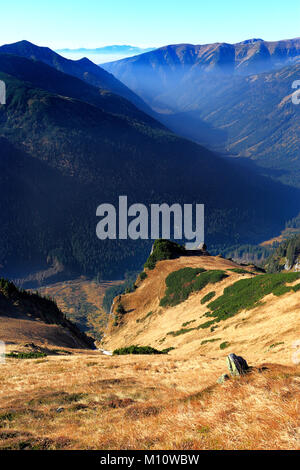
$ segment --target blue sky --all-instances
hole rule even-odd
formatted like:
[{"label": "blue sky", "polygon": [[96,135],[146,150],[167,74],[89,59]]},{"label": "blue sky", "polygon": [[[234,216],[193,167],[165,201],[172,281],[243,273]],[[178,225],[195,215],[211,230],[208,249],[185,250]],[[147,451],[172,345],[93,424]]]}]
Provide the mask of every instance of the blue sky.
[{"label": "blue sky", "polygon": [[52,48],[98,47],[113,44],[126,44],[155,47],[164,45],[184,42],[198,44],[217,42],[238,42],[247,38],[260,37],[267,40],[285,39],[300,36],[299,18],[300,14],[300,0],[252,0],[248,1],[236,0],[210,0],[206,1],[196,0],[152,0],[148,1],[124,0],[54,0],[50,1],[32,0],[1,1],[1,14],[0,45],[26,39],[39,45],[47,45]]}]

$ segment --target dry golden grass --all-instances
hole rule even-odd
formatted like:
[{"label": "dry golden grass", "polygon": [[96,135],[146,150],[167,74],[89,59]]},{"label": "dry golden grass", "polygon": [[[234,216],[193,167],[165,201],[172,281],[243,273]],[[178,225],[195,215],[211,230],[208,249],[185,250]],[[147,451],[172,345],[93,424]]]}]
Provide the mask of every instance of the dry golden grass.
[{"label": "dry golden grass", "polygon": [[8,359],[7,364],[0,366],[0,449],[18,449],[22,448],[45,449],[191,449],[300,449],[300,366],[266,365],[268,369],[260,372],[256,369],[250,374],[239,379],[233,379],[222,385],[216,385],[216,379],[225,369],[225,361],[211,361],[207,358],[178,359],[167,356],[129,356],[107,357],[88,352],[79,355],[60,357],[49,356],[45,359],[31,360]]},{"label": "dry golden grass", "polygon": [[38,320],[0,316],[0,322],[1,340],[4,341],[7,345],[8,350],[22,350],[25,343],[33,342],[37,345],[47,348],[80,348],[85,347],[82,342],[62,326],[53,324],[50,325]]},{"label": "dry golden grass", "polygon": [[[195,320],[191,326],[203,323],[207,309],[200,300],[213,289],[220,296],[224,288],[242,277],[252,276],[227,271],[229,277],[192,295],[185,302],[174,307],[162,309],[158,304],[165,291],[165,278],[170,272],[185,266],[202,267],[209,269],[231,269],[239,265],[217,257],[183,257],[179,259],[159,262],[156,269],[148,272],[148,276],[134,293],[123,296],[122,301],[127,311],[124,324],[117,328],[110,327],[104,343],[106,350],[131,344],[150,345],[159,349],[175,347],[168,355],[146,356],[102,356],[99,351],[69,350],[72,354],[60,356],[50,355],[45,358],[20,360],[8,358],[6,364],[0,365],[0,449],[140,449],[145,450],[168,449],[300,449],[300,367],[292,364],[293,342],[299,339],[300,292],[291,292],[280,297],[266,296],[261,304],[248,311],[243,311],[219,324],[216,330],[197,330],[175,337],[166,333],[181,328],[183,323]],[[51,349],[50,333],[41,322],[31,322],[33,329],[23,330],[24,324],[5,325],[6,335],[10,334],[13,343],[18,328],[19,344],[8,344],[8,349],[21,348],[20,342],[48,335],[44,345]],[[253,368],[252,372],[241,378],[233,379],[220,385],[215,382],[226,369],[225,357],[232,352],[244,356]],[[220,349],[220,343],[227,341],[231,346],[224,350]]]}]

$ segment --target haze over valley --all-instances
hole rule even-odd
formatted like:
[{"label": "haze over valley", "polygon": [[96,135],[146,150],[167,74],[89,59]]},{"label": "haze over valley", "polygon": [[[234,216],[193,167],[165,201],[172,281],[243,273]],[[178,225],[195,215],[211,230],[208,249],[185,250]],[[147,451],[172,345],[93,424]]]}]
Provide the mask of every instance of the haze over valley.
[{"label": "haze over valley", "polygon": [[166,451],[167,458],[202,458],[201,450],[300,450],[300,107],[300,39],[298,33],[299,5],[274,1],[271,9],[257,0],[238,6],[235,1],[207,3],[142,2],[71,2],[54,0],[40,4],[32,1],[4,5],[0,44],[0,455],[3,450],[69,450],[102,451],[83,455],[86,463],[133,464],[137,449],[152,457],[157,449]]}]

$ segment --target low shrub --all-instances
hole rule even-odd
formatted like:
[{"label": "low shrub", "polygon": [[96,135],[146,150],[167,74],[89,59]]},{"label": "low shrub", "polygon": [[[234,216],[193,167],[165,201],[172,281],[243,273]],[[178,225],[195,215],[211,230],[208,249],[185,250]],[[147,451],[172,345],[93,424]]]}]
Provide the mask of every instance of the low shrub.
[{"label": "low shrub", "polygon": [[211,327],[212,324],[213,326],[214,322],[215,324],[217,320],[211,320],[209,321],[208,321],[198,326],[197,329],[205,329]]},{"label": "low shrub", "polygon": [[211,311],[211,312],[204,314],[209,317],[215,317],[217,321],[224,320],[233,316],[244,309],[250,309],[256,306],[261,299],[265,296],[272,293],[279,296],[294,290],[293,286],[288,286],[285,284],[293,282],[300,278],[300,273],[275,273],[273,274],[265,274],[259,275],[253,278],[246,279],[242,279],[225,288],[223,294],[209,304],[208,307]]},{"label": "low shrub", "polygon": [[185,327],[192,323],[193,323],[197,320],[193,320],[185,322],[182,324],[182,327]]},{"label": "low shrub", "polygon": [[46,353],[37,351],[33,351],[29,352],[17,352],[19,353],[12,352],[8,354],[6,354],[6,357],[17,359],[34,359],[44,357],[48,356],[47,355]]},{"label": "low shrub", "polygon": [[141,272],[139,276],[141,281],[145,280],[147,278],[147,274],[144,270],[143,272]]},{"label": "low shrub", "polygon": [[228,276],[223,270],[213,270],[207,271],[202,268],[193,268],[187,267],[171,273],[166,279],[166,288],[165,296],[160,300],[160,305],[164,307],[169,306],[174,306],[186,300],[192,292],[196,292],[202,290],[208,283],[216,283]]},{"label": "low shrub", "polygon": [[233,269],[228,269],[228,271],[234,272],[240,274],[254,274],[249,272],[249,271],[242,268],[231,268]]},{"label": "low shrub", "polygon": [[168,333],[167,334],[175,337],[180,335],[188,333],[192,331],[209,328],[212,325],[218,321],[214,319],[215,320],[211,320],[197,326],[198,327],[186,328],[181,328],[180,330],[172,331]]},{"label": "low shrub", "polygon": [[145,316],[140,319],[137,319],[136,322],[139,323],[143,322],[153,314],[153,312],[151,311],[149,312],[145,315]]},{"label": "low shrub", "polygon": [[116,313],[122,315],[123,315],[127,312],[126,311],[123,305],[121,303],[117,306],[116,311]]},{"label": "low shrub", "polygon": [[300,283],[292,287],[292,290],[295,292],[299,291],[300,289]]},{"label": "low shrub", "polygon": [[280,345],[282,345],[285,343],[283,342],[278,342],[276,343],[275,343],[269,346],[269,350],[270,350]]},{"label": "low shrub", "polygon": [[164,350],[163,348],[162,353],[167,354],[169,354],[167,353],[175,349],[174,347],[170,347],[165,349]]},{"label": "low shrub", "polygon": [[169,335],[170,335],[175,337],[180,335],[185,334],[189,332],[198,329],[196,328],[182,328],[179,330],[175,331],[171,331],[166,334]]},{"label": "low shrub", "polygon": [[213,338],[211,339],[203,340],[201,343],[201,345],[204,345],[208,343],[211,343],[221,340],[221,338]]},{"label": "low shrub", "polygon": [[177,258],[177,257],[185,254],[185,248],[178,244],[169,240],[163,239],[154,240],[153,251],[145,263],[144,267],[151,270],[155,268],[157,262],[161,260],[165,260]]},{"label": "low shrub", "polygon": [[146,355],[155,354],[166,354],[165,352],[161,351],[158,350],[149,346],[141,346],[134,345],[130,346],[117,349],[113,351],[113,355],[117,355],[138,354],[148,354]]},{"label": "low shrub", "polygon": [[215,291],[212,291],[210,292],[201,299],[201,304],[203,304],[209,301],[214,297],[216,293]]}]

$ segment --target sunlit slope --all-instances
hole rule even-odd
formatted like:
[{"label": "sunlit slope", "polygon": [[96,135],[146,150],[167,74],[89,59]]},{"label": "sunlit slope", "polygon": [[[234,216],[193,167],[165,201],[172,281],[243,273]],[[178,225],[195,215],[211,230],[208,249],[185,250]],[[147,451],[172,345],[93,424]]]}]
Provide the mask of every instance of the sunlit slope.
[{"label": "sunlit slope", "polygon": [[[158,262],[154,270],[147,270],[147,279],[137,282],[138,287],[133,293],[124,295],[119,299],[115,299],[114,309],[115,317],[110,319],[110,326],[105,342],[105,347],[112,350],[116,348],[132,345],[149,345],[158,349],[175,348],[168,353],[175,356],[189,357],[202,355],[217,359],[233,352],[244,355],[251,361],[276,361],[290,364],[293,351],[293,344],[300,336],[300,273],[274,274],[259,274],[249,267],[245,268],[225,259],[210,256],[192,257],[183,256],[177,259]],[[166,280],[171,273],[178,272],[184,268],[201,268],[207,271],[197,274],[195,279],[204,275],[208,277],[212,271],[223,274],[213,275],[212,280],[200,290],[190,293],[187,299],[173,306],[167,305],[176,303],[178,290],[184,293],[189,281],[185,283],[166,294]],[[123,316],[117,313],[120,303],[126,312]],[[236,284],[239,280],[243,284]]]},{"label": "sunlit slope", "polygon": [[0,278],[0,340],[4,342],[8,350],[21,349],[26,346],[30,346],[30,350],[36,347],[53,348],[94,349],[94,341],[77,328],[77,326],[67,319],[64,314],[57,306],[55,302],[36,293],[30,293],[19,289],[12,283]]}]

